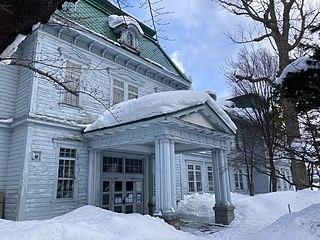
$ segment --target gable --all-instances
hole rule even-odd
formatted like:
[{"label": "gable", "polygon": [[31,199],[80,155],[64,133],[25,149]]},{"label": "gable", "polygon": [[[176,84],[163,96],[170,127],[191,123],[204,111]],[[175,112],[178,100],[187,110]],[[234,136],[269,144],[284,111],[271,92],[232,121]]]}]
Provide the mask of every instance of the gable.
[{"label": "gable", "polygon": [[210,129],[214,129],[211,123],[203,116],[198,112],[196,112],[180,117],[181,120],[194,124],[200,126],[205,127]]}]

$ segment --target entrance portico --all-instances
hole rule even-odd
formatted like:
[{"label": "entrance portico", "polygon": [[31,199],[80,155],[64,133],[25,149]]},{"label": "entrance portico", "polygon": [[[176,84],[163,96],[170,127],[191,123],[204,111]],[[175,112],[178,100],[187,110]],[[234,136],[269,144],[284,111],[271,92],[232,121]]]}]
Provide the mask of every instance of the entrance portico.
[{"label": "entrance portico", "polygon": [[[231,202],[225,153],[228,151],[234,132],[212,108],[206,102],[198,105],[186,108],[170,113],[162,114],[138,120],[92,130],[84,133],[83,136],[89,141],[90,155],[90,163],[88,189],[88,203],[99,206],[102,205],[102,182],[101,159],[109,153],[126,154],[137,154],[144,157],[143,184],[142,198],[144,203],[142,213],[151,213],[165,218],[175,215],[177,207],[176,200],[177,189],[175,154],[189,152],[187,153],[207,151],[212,151],[212,160],[214,173],[215,193],[216,198],[215,213],[215,220],[217,223],[228,224],[233,220],[233,207]],[[128,194],[132,194],[134,202],[137,197],[135,188]],[[116,180],[123,181],[126,185],[126,174],[123,174],[124,180]],[[153,204],[155,204],[155,209],[152,209]],[[130,178],[135,180],[134,176]]]}]

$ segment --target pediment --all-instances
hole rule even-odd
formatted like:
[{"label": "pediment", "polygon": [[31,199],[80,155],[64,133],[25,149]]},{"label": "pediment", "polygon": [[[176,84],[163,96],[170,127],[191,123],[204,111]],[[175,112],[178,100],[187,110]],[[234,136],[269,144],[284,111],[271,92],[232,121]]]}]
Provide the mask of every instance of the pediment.
[{"label": "pediment", "polygon": [[209,128],[210,129],[214,129],[213,125],[201,114],[199,112],[195,112],[187,115],[182,116],[178,119],[180,119],[187,122],[203,127]]},{"label": "pediment", "polygon": [[180,111],[174,115],[175,118],[183,121],[197,126],[206,128],[214,131],[233,134],[234,132],[228,125],[228,123],[223,120],[217,111],[206,104],[201,105],[196,107],[193,107]]}]

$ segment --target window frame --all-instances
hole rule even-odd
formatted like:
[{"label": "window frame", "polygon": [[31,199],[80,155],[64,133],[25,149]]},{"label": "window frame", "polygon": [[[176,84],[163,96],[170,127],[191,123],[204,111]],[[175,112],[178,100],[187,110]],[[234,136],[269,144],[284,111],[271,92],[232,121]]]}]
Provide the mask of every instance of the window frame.
[{"label": "window frame", "polygon": [[[192,163],[187,163],[187,170],[188,188],[188,192],[190,193],[203,192],[203,184],[202,169],[201,165]],[[200,175],[200,181],[198,178]],[[194,179],[190,179],[191,176]],[[190,168],[188,167],[192,167],[192,169]],[[194,187],[189,187],[192,186]],[[198,170],[197,168],[198,166]]]},{"label": "window frame", "polygon": [[[112,84],[112,105],[115,105],[119,103],[133,99],[139,97],[139,87],[137,84],[133,84],[130,82],[118,79],[119,78],[114,78]],[[115,90],[122,91],[123,91],[123,101],[115,101]],[[123,84],[123,88],[120,87],[115,84],[117,82],[121,83]],[[136,92],[132,91],[133,87],[134,88],[137,90]],[[130,97],[133,96],[135,97]]]},{"label": "window frame", "polygon": [[[75,61],[67,60],[65,64],[65,70],[66,68],[65,75],[63,80],[63,84],[71,90],[80,92],[80,88],[82,69],[82,64],[78,63]],[[80,107],[80,93],[77,95],[67,91],[68,90],[64,89],[62,91],[60,103],[69,106],[76,107]],[[74,72],[70,69],[76,69],[80,71]],[[68,78],[70,77],[71,80],[69,84],[69,82]],[[72,85],[68,87],[70,83]]]},{"label": "window frame", "polygon": [[[211,166],[206,166],[207,174],[208,188],[208,192],[214,192],[214,182],[213,167]],[[209,176],[211,173],[212,180],[210,180]],[[211,170],[208,169],[211,168]]]},{"label": "window frame", "polygon": [[243,174],[238,169],[236,170],[235,170],[233,174],[234,178],[234,183],[235,189],[236,191],[240,191],[244,190],[244,181]]},{"label": "window frame", "polygon": [[[72,203],[76,204],[78,197],[78,184],[79,166],[80,152],[81,146],[78,144],[74,142],[70,141],[62,141],[58,139],[53,139],[56,154],[55,159],[55,175],[53,191],[51,204],[53,207],[55,203]],[[58,186],[59,162],[60,156],[60,149],[63,148],[76,149],[76,155],[74,167],[75,167],[74,172],[73,198],[66,198],[57,198]]]}]

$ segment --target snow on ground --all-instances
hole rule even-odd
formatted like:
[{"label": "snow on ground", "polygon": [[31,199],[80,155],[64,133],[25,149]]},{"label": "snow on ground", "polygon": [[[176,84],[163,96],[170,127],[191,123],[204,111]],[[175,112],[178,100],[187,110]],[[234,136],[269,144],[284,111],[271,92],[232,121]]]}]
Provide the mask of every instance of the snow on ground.
[{"label": "snow on ground", "polygon": [[116,213],[91,206],[84,206],[62,216],[47,220],[41,221],[26,221],[16,222],[5,220],[0,220],[0,239],[3,240],[147,240],[149,239],[156,240],[177,239],[175,240],[198,239],[189,233],[182,232],[167,224],[161,219],[152,217],[148,215],[132,214],[127,215]]},{"label": "snow on ground", "polygon": [[[318,222],[318,228],[320,228],[320,191],[303,190],[297,192],[291,191],[270,193],[266,194],[259,194],[253,197],[239,194],[232,194],[232,198],[235,209],[235,219],[228,227],[221,227],[213,225],[202,228],[203,232],[195,231],[189,226],[185,231],[192,232],[205,239],[250,239],[255,240],[266,234],[265,239],[293,240],[298,239],[298,235],[294,234],[294,231],[300,231],[300,227],[296,225],[289,226],[293,217],[298,217],[305,218],[304,223],[305,229],[310,228],[310,233],[304,239],[320,239],[319,232],[312,233],[312,221]],[[189,219],[199,219],[199,221],[206,222],[212,221],[214,213],[212,207],[214,204],[214,196],[210,194],[196,194],[188,196],[179,204],[181,213]],[[316,213],[313,219],[308,220],[308,216],[306,217],[300,216],[300,213],[293,215],[293,213],[289,214],[288,203],[292,212],[297,212],[313,204],[319,204],[312,209]],[[271,229],[264,230],[264,228],[273,223],[283,215],[282,224],[287,223],[287,229],[283,228],[279,229],[278,225],[274,225]],[[279,231],[269,238],[267,234],[272,231]],[[256,238],[251,236],[255,234],[260,231],[262,232]],[[288,234],[287,238],[282,236]],[[277,234],[282,237],[277,238]],[[305,214],[303,211],[301,214]]]},{"label": "snow on ground", "polygon": [[[84,206],[62,216],[42,221],[24,221],[16,222],[5,220],[0,220],[0,240],[7,240],[122,240],[169,240],[202,239],[230,240],[234,239],[257,240],[300,240],[304,239],[313,240],[320,239],[320,191],[303,190],[297,192],[289,191],[257,195],[253,197],[239,194],[232,194],[233,203],[235,207],[235,219],[228,227],[214,224],[214,213],[212,209],[214,202],[214,195],[205,193],[189,195],[179,203],[179,210],[183,218],[182,231],[178,231],[160,219],[151,217],[147,215],[133,214],[128,215],[116,213],[91,206]],[[289,203],[292,213],[288,213],[288,205]]]}]

